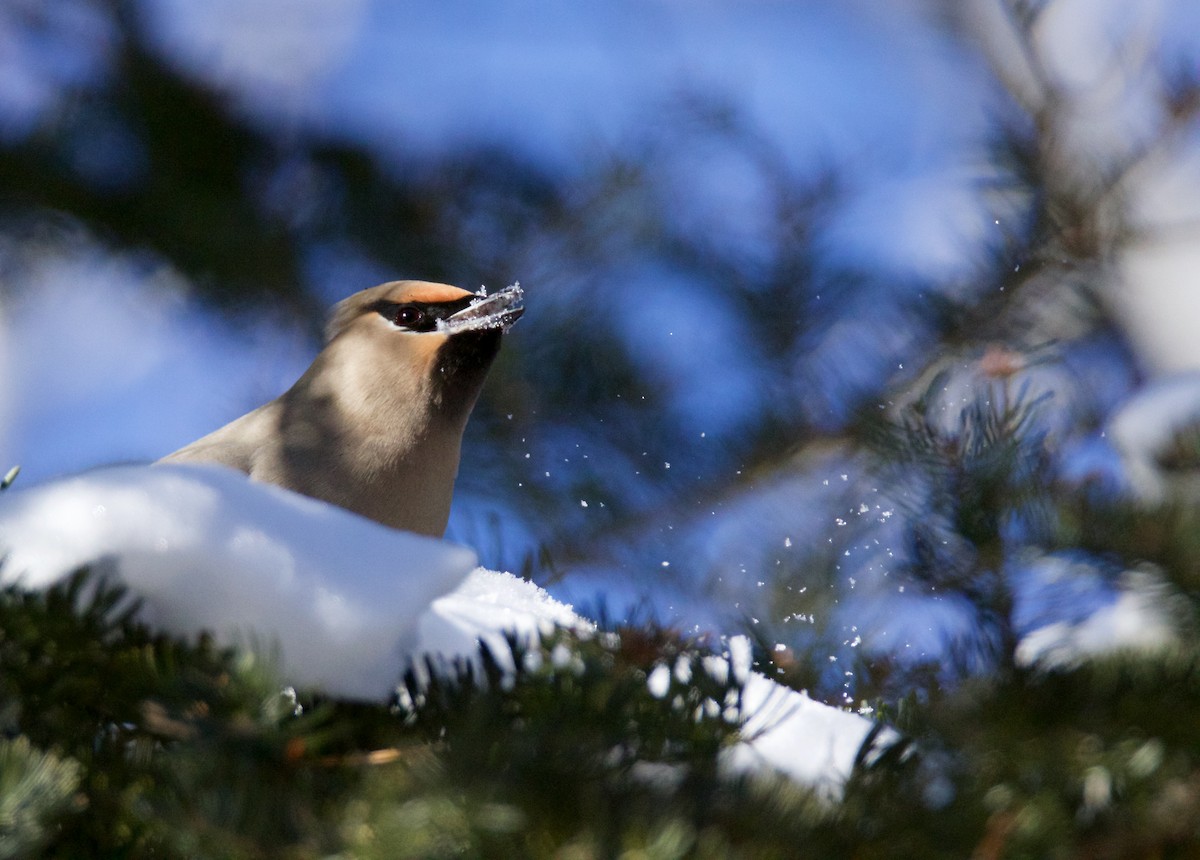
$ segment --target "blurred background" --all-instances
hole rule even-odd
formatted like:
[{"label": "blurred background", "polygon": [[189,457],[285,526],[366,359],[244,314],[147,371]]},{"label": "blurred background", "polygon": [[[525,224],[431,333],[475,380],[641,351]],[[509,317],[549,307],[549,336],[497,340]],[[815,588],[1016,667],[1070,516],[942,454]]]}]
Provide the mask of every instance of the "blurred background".
[{"label": "blurred background", "polygon": [[[1077,505],[1169,494],[1161,469],[1182,457],[1168,426],[1200,415],[1188,373],[1200,367],[1200,6],[1191,0],[851,0],[820,2],[395,3],[373,0],[2,0],[0,25],[0,451],[27,484],[106,463],[153,460],[275,396],[292,383],[316,353],[324,309],[347,294],[388,279],[415,278],[494,288],[521,281],[529,311],[509,337],[470,427],[449,538],[474,546],[486,566],[525,573],[582,609],[615,620],[656,618],[683,631],[751,629],[791,680],[852,700],[893,672],[948,671],[1015,656],[1019,639],[1049,624],[1070,624],[1150,587],[1133,549],[1100,544]],[[981,473],[1003,501],[963,497]]]}]

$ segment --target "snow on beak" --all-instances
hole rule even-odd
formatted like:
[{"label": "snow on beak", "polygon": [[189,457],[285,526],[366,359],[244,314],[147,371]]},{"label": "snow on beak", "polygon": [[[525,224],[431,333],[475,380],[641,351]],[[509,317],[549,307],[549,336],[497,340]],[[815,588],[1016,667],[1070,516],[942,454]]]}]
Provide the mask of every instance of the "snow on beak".
[{"label": "snow on beak", "polygon": [[489,296],[483,293],[467,307],[438,322],[437,331],[451,334],[466,331],[494,328],[499,328],[506,332],[524,314],[523,291],[517,282]]}]

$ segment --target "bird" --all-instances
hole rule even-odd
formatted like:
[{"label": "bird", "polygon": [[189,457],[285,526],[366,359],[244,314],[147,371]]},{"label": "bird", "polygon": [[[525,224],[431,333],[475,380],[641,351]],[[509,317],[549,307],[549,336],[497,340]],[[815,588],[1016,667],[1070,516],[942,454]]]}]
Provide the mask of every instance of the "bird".
[{"label": "bird", "polygon": [[392,528],[437,537],[445,535],[464,430],[504,334],[524,312],[523,293],[518,283],[488,296],[441,283],[401,279],[357,292],[334,306],[326,326],[324,347],[301,377],[284,394],[161,459],[158,463],[214,463],[240,470],[252,477],[330,503]]}]

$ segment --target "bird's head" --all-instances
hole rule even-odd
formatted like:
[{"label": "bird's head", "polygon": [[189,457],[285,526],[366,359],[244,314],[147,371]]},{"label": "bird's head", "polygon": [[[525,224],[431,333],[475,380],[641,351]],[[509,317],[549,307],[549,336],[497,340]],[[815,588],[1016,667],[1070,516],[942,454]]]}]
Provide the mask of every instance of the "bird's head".
[{"label": "bird's head", "polygon": [[434,412],[465,421],[500,345],[501,336],[524,313],[522,289],[516,284],[490,295],[470,292],[450,285],[418,281],[396,281],[373,287],[350,296],[335,307],[326,330],[327,350],[353,356],[353,364],[362,370],[377,397],[403,396],[416,384]]}]

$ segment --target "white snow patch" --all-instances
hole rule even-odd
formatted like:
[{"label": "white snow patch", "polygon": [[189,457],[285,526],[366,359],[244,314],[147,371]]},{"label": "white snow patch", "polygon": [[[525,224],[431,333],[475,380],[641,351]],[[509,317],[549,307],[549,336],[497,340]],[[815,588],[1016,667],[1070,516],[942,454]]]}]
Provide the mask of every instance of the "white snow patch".
[{"label": "white snow patch", "polygon": [[656,698],[661,699],[665,697],[669,691],[671,676],[671,670],[666,664],[659,664],[647,675],[647,687],[652,696]]},{"label": "white snow patch", "polygon": [[1179,432],[1200,421],[1200,374],[1191,373],[1149,384],[1127,401],[1110,421],[1106,433],[1124,458],[1130,484],[1137,495],[1151,503],[1163,500],[1167,487],[1164,474],[1157,460],[1165,452]]},{"label": "white snow patch", "polygon": [[1142,577],[1126,575],[1124,579],[1130,584],[1112,603],[1099,609],[1077,624],[1055,622],[1040,628],[1025,636],[1019,644],[1015,657],[1019,665],[1059,668],[1077,665],[1089,658],[1125,650],[1140,651],[1154,651],[1168,646],[1176,639],[1173,625],[1163,608],[1162,595]]},{"label": "white snow patch", "polygon": [[452,662],[456,659],[472,660],[477,657],[480,644],[485,644],[505,671],[513,671],[511,655],[505,636],[509,633],[528,645],[539,640],[541,634],[551,632],[556,627],[587,631],[594,630],[594,625],[535,585],[512,575],[478,568],[455,591],[434,601],[420,617],[415,655],[439,656]]},{"label": "white snow patch", "polygon": [[404,646],[412,644],[418,617],[433,599],[458,585],[475,565],[475,554],[466,548],[385,527],[351,513],[217,466],[175,465],[109,467],[28,489],[11,489],[0,495],[0,544],[9,555],[0,571],[0,581],[43,590],[81,566],[111,558],[122,581],[145,601],[144,619],[180,636],[210,629],[225,643],[263,642],[277,644],[288,683],[321,687],[338,696],[383,698],[398,680]]},{"label": "white snow patch", "polygon": [[728,650],[730,663],[734,679],[739,682],[745,682],[749,675],[753,660],[752,649],[752,644],[748,636],[741,635],[731,637],[728,642]]},{"label": "white snow patch", "polygon": [[[831,797],[837,796],[852,770],[855,758],[875,723],[855,713],[834,708],[815,701],[803,693],[786,688],[757,673],[751,673],[746,680],[743,692],[743,709],[746,719],[742,729],[743,741],[723,753],[723,764],[732,771],[745,772],[775,769],[799,782],[812,786]],[[879,743],[886,744],[898,736],[889,729]]]}]

